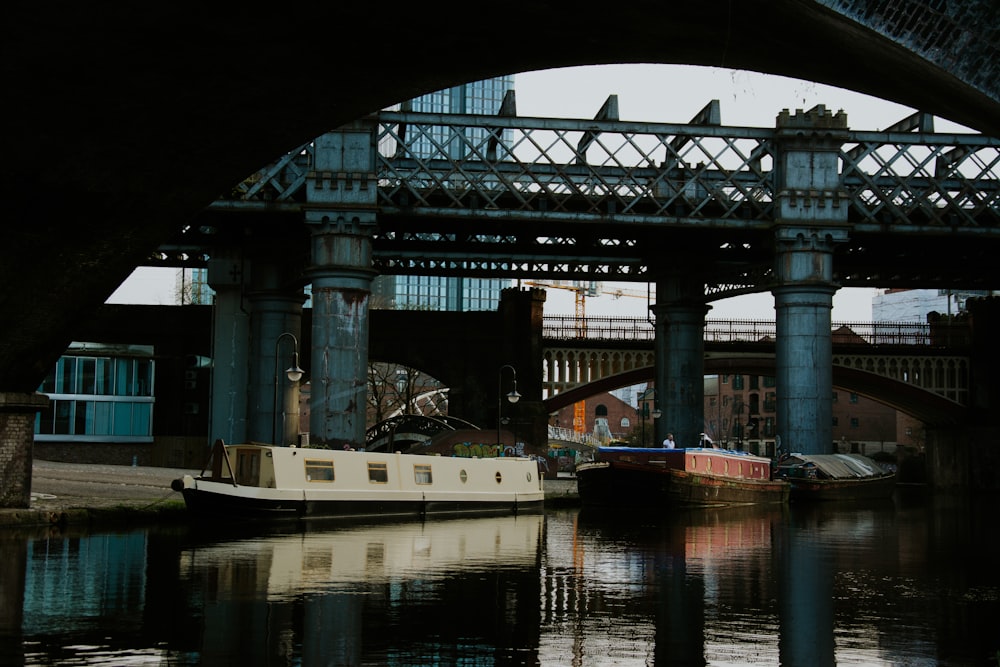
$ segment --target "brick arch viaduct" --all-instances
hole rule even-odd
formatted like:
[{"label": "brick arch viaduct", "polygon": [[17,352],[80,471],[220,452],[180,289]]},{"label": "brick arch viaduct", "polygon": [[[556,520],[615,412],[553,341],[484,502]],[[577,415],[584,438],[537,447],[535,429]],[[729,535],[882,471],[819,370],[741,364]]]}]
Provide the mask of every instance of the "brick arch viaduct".
[{"label": "brick arch viaduct", "polygon": [[4,41],[5,89],[11,115],[3,128],[4,171],[0,180],[7,221],[0,258],[0,392],[31,392],[70,340],[73,325],[94,310],[164,238],[233,184],[275,156],[358,116],[421,93],[502,73],[599,63],[674,63],[739,68],[802,78],[865,92],[963,123],[986,133],[1000,134],[1000,60],[997,56],[998,10],[989,0],[938,2],[915,0],[874,4],[857,0],[711,0],[683,4],[641,1],[618,6],[601,20],[558,4],[513,1],[504,5],[503,20],[468,21],[466,6],[455,3],[411,3],[380,14],[363,5],[304,2],[268,14],[184,3],[105,13],[78,3],[22,4],[8,10],[10,33]]},{"label": "brick arch viaduct", "polygon": [[[919,419],[930,426],[947,426],[959,423],[967,416],[968,411],[966,407],[908,384],[866,372],[840,366],[833,366],[834,386],[860,394]],[[547,411],[551,413],[597,394],[622,387],[654,380],[654,367],[648,366],[605,377],[555,395],[543,401]],[[773,376],[775,368],[774,357],[712,356],[705,361],[706,374],[747,373],[756,375]]]}]

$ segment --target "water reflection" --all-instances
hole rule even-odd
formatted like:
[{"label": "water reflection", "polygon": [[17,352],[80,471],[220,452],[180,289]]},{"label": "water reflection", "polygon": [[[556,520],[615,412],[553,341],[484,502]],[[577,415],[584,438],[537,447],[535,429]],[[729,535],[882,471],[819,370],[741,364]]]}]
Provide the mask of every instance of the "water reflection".
[{"label": "water reflection", "polygon": [[715,509],[663,514],[604,515],[568,509],[514,517],[359,525],[324,525],[246,528],[192,527],[99,534],[82,532],[0,533],[0,664],[446,665],[799,665],[996,664],[1000,603],[995,546],[978,538],[997,529],[997,519],[981,505],[897,502],[883,505]]}]

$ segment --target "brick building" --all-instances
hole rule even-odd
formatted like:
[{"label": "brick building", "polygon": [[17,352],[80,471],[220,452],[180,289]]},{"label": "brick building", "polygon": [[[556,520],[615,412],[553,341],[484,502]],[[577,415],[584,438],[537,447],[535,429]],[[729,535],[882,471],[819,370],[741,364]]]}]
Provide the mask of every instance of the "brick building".
[{"label": "brick building", "polygon": [[[568,406],[549,416],[549,424],[556,427],[567,428],[576,428],[578,432],[594,434],[603,445],[613,441],[628,441],[635,430],[642,430],[642,424],[636,408],[610,393],[603,393],[587,399],[573,406]],[[651,418],[646,421],[647,439],[651,438],[653,428]]]},{"label": "brick building", "polygon": [[[722,445],[769,456],[774,453],[776,440],[776,393],[774,377],[734,374],[730,375],[706,376],[704,402],[705,432]],[[898,443],[916,445],[922,431],[918,422],[901,420],[895,409],[855,393],[834,387],[833,394],[833,440],[830,451],[863,453],[870,455],[880,451],[892,453],[896,450],[898,423],[905,423],[910,442]],[[795,443],[781,442],[781,449],[794,451]]]}]

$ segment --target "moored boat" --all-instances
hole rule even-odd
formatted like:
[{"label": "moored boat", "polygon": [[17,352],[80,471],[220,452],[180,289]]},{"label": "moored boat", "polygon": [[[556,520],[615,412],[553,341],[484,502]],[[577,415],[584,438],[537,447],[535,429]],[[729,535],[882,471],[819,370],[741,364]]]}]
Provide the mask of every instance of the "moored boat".
[{"label": "moored boat", "polygon": [[830,454],[808,455],[792,453],[778,461],[776,476],[791,483],[790,500],[795,501],[830,501],[884,499],[891,497],[895,487],[896,476],[894,472],[885,469],[872,459],[859,454]]},{"label": "moored boat", "polygon": [[686,507],[779,503],[787,502],[790,485],[786,481],[772,479],[770,459],[737,451],[709,448],[665,449],[659,448],[602,447],[597,450],[594,461],[578,465],[576,469],[578,492],[584,506],[661,508],[665,506]]},{"label": "moored boat", "polygon": [[190,512],[220,514],[231,518],[260,517],[390,517],[469,514],[503,514],[542,508],[544,497],[541,478],[535,460],[525,457],[467,458],[272,446],[258,443],[226,445],[219,441],[214,445],[210,473],[173,480],[171,487],[182,494]]}]

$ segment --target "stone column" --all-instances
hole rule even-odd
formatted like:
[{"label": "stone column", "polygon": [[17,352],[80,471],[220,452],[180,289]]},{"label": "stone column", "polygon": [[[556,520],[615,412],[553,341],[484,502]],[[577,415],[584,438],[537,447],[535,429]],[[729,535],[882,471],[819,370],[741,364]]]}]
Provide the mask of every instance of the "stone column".
[{"label": "stone column", "polygon": [[[298,382],[291,383],[284,372],[298,360],[298,342],[301,338],[302,305],[305,298],[301,287],[295,288],[287,286],[291,266],[284,269],[276,264],[256,261],[249,300],[251,308],[249,357],[248,438],[253,441],[283,445],[297,444],[298,425]],[[288,409],[289,404],[294,405],[291,415]]]},{"label": "stone column", "polygon": [[367,121],[359,121],[317,138],[315,145],[315,169],[308,175],[306,223],[312,230],[312,264],[306,272],[312,283],[313,322],[311,358],[310,443],[337,449],[344,446],[364,448],[366,427],[369,331],[368,309],[374,272],[372,268],[372,234],[375,226],[377,189],[374,173],[375,156],[374,135]]},{"label": "stone column", "polygon": [[[545,289],[529,289],[507,288],[502,291],[498,309],[501,319],[502,336],[499,342],[491,379],[486,385],[493,396],[492,406],[499,406],[502,414],[494,416],[493,425],[502,416],[514,416],[514,423],[506,428],[514,433],[517,439],[525,445],[525,453],[545,456],[548,443],[548,415],[542,401],[543,340],[542,336],[544,303],[546,298]],[[500,370],[507,363],[517,371],[517,389],[521,397],[516,405],[511,406],[506,398],[512,387],[510,372]]]},{"label": "stone column", "polygon": [[697,447],[704,428],[704,319],[710,307],[704,303],[703,286],[700,282],[676,276],[657,282],[657,303],[651,308],[655,317],[655,371],[656,405],[661,411],[660,419],[654,419],[654,446],[660,446],[668,432],[673,433],[678,447]]},{"label": "stone column", "polygon": [[366,425],[369,333],[368,307],[374,273],[371,267],[373,215],[365,220],[362,216],[326,218],[313,222],[313,263],[309,271],[312,287],[312,309],[313,321],[311,358],[310,443],[315,446],[364,448]]},{"label": "stone column", "polygon": [[243,279],[247,266],[238,258],[217,258],[210,260],[208,267],[208,282],[215,294],[213,303],[212,378],[210,425],[210,438],[206,446],[220,439],[227,443],[247,442],[247,409],[249,397],[249,354],[250,316],[247,305],[243,301]]},{"label": "stone column", "polygon": [[776,314],[776,415],[780,449],[808,454],[828,453],[832,445],[832,298],[838,287],[833,280],[833,251],[836,245],[848,240],[847,205],[838,168],[839,149],[846,137],[847,119],[844,113],[829,114],[821,104],[810,111],[792,114],[784,110],[777,118],[776,195],[778,214],[775,226],[775,276],[777,285],[773,290]]},{"label": "stone column", "polygon": [[37,393],[0,392],[0,508],[30,508],[35,415],[49,405],[49,398],[45,395]]}]

